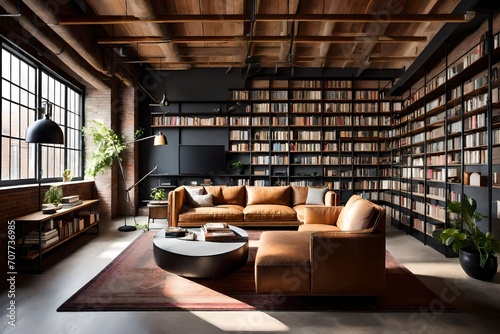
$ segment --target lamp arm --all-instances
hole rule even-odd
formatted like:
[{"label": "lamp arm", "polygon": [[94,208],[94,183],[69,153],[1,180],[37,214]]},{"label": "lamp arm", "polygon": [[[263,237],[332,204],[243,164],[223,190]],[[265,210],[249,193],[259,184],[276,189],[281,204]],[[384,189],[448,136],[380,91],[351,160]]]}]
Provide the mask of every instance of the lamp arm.
[{"label": "lamp arm", "polygon": [[152,170],[145,175],[139,180],[134,184],[128,188],[127,187],[126,192],[128,192],[134,188],[147,177],[152,173],[159,167],[157,166],[155,166]]},{"label": "lamp arm", "polygon": [[140,138],[139,139],[127,142],[124,143],[127,144],[131,144],[137,142],[142,141],[153,138],[157,136],[157,134],[153,135],[151,135],[146,137]]}]

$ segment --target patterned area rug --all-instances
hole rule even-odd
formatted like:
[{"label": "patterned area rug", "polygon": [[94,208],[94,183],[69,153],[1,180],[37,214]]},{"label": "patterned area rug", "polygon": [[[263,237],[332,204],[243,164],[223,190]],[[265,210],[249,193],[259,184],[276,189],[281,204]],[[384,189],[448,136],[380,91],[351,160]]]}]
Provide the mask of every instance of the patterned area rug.
[{"label": "patterned area rug", "polygon": [[[152,239],[156,232],[149,232],[141,235],[113,261],[95,277],[59,307],[57,311],[126,311],[223,310],[301,311],[338,311],[361,312],[413,312],[428,308],[439,298],[422,283],[408,270],[387,253],[386,258],[386,295],[378,297],[300,297],[277,295],[256,295],[254,288],[254,258],[261,231],[249,230],[250,242],[250,252],[248,264],[238,272],[216,279],[198,279],[184,278],[160,269],[154,262],[152,250]],[[444,311],[456,311],[447,304]]]}]

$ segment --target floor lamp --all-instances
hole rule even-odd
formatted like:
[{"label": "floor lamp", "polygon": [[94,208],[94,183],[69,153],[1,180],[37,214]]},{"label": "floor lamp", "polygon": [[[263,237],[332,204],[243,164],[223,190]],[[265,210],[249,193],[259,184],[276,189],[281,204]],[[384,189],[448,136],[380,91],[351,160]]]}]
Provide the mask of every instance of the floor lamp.
[{"label": "floor lamp", "polygon": [[38,166],[38,176],[37,174],[39,193],[39,210],[41,210],[41,182],[42,176],[41,147],[39,144],[45,143],[50,144],[64,144],[64,136],[62,130],[59,125],[50,119],[52,112],[52,104],[48,103],[42,107],[37,109],[41,113],[38,115],[45,113],[45,117],[42,117],[36,121],[26,129],[25,138],[25,142],[30,143],[36,143],[37,145],[36,150]]},{"label": "floor lamp", "polygon": [[[156,166],[139,180],[134,184],[127,188],[127,183],[125,175],[119,154],[115,144],[113,144],[115,151],[119,166],[119,170],[122,178],[123,184],[125,189],[126,201],[129,207],[129,209],[133,209],[133,205],[130,196],[130,191],[133,189],[141,182],[158,168],[158,166]],[[125,144],[130,144],[141,141],[149,139],[154,138],[154,146],[160,146],[168,144],[165,136],[160,131],[158,134],[138,139],[130,142],[126,142]],[[119,227],[117,231],[127,232],[134,231],[138,228],[135,227],[136,223],[134,213],[134,225],[127,225],[127,213],[125,213],[125,221],[124,225]]]}]

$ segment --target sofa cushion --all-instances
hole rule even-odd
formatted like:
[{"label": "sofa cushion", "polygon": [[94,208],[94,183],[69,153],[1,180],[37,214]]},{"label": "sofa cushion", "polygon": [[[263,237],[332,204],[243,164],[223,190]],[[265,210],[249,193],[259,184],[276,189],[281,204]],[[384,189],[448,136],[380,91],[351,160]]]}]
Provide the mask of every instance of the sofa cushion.
[{"label": "sofa cushion", "polygon": [[213,201],[214,205],[230,204],[244,206],[245,194],[245,186],[205,186],[206,192],[213,195]]},{"label": "sofa cushion", "polygon": [[303,224],[298,227],[298,231],[303,232],[314,232],[333,231],[340,231],[340,230],[337,226],[325,224]]},{"label": "sofa cushion", "polygon": [[199,222],[208,221],[243,221],[243,207],[235,205],[219,205],[221,206],[209,207],[204,207],[190,208],[183,213],[179,214],[178,222],[201,221]]},{"label": "sofa cushion", "polygon": [[247,201],[246,205],[265,204],[281,205],[290,206],[291,199],[290,188],[289,186],[272,186],[268,187],[254,186],[246,186],[247,196]]},{"label": "sofa cushion", "polygon": [[321,206],[317,205],[315,206],[306,206],[304,209],[304,224],[314,224],[335,225],[337,222],[339,216],[344,207],[336,206]]},{"label": "sofa cushion", "polygon": [[329,189],[328,187],[320,188],[318,188],[308,187],[307,194],[306,203],[304,204],[324,204],[324,197],[326,193]]},{"label": "sofa cushion", "polygon": [[297,220],[296,211],[289,207],[284,205],[266,204],[258,204],[256,205],[250,205],[246,206],[243,210],[244,218],[245,221],[253,221],[282,220]]},{"label": "sofa cushion", "polygon": [[324,205],[307,205],[303,204],[301,205],[297,205],[293,206],[293,209],[296,211],[297,217],[298,220],[303,222],[305,219],[305,211],[306,207],[324,207]]},{"label": "sofa cushion", "polygon": [[292,190],[291,191],[291,204],[292,202],[291,206],[294,207],[298,205],[302,205],[305,204],[307,198],[308,188],[309,187],[301,186],[291,186]]},{"label": "sofa cushion", "polygon": [[345,231],[354,231],[363,230],[369,227],[370,223],[372,223],[379,212],[377,205],[367,200],[359,198],[350,203],[348,202],[341,212],[337,224],[340,230]]},{"label": "sofa cushion", "polygon": [[310,294],[311,285],[310,268],[310,233],[299,233],[295,231],[266,231],[261,234],[260,241],[255,260],[255,284],[257,293],[272,293],[280,296],[289,294],[298,295]]}]

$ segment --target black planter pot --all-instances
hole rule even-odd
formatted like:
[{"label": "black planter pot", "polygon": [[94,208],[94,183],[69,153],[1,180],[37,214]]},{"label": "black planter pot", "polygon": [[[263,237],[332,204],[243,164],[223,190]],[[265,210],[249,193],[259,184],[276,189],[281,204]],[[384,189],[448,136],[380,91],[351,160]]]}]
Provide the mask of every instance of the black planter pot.
[{"label": "black planter pot", "polygon": [[497,258],[495,255],[490,255],[487,260],[484,268],[480,266],[480,256],[478,252],[472,252],[465,250],[459,249],[459,261],[462,268],[465,272],[469,276],[476,279],[486,281],[491,281],[496,273],[498,265]]}]

